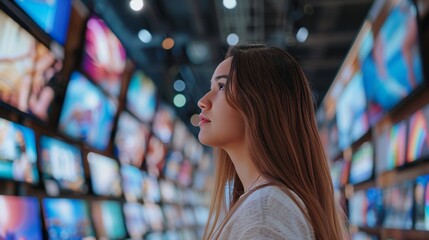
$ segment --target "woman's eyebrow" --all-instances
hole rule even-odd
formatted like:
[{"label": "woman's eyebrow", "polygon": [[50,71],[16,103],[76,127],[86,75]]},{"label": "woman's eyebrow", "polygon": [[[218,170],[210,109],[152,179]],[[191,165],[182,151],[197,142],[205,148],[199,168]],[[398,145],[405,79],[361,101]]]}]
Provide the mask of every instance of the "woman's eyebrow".
[{"label": "woman's eyebrow", "polygon": [[226,78],[224,79],[228,79],[228,75],[219,75],[214,78],[215,82],[216,82],[221,79]]}]

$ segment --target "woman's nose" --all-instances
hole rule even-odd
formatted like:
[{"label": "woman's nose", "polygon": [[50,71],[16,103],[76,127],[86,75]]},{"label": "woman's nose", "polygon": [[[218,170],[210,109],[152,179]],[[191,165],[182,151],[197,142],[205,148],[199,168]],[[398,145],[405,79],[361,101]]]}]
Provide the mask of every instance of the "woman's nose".
[{"label": "woman's nose", "polygon": [[200,109],[205,110],[210,107],[210,104],[208,99],[207,98],[207,94],[203,96],[198,102],[198,106]]}]

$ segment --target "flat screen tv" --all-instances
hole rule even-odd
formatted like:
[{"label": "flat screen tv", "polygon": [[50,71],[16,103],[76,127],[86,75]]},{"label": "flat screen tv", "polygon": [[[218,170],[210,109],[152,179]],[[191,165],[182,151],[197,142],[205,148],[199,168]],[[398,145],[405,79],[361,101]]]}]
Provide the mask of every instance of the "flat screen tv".
[{"label": "flat screen tv", "polygon": [[126,227],[128,231],[128,233],[132,239],[141,239],[145,233],[147,233],[149,229],[149,225],[147,220],[145,218],[143,212],[143,207],[141,204],[137,203],[126,202],[123,207],[125,219]]},{"label": "flat screen tv", "polygon": [[36,198],[30,197],[4,196],[0,196],[0,225],[1,229],[0,234],[0,239],[27,239],[42,240],[42,228],[41,217],[40,213],[39,202]]},{"label": "flat screen tv", "polygon": [[143,209],[143,213],[145,217],[148,221],[151,229],[151,231],[161,231],[163,230],[164,222],[164,217],[160,206],[156,204],[148,203],[149,204],[144,204]]},{"label": "flat screen tv", "polygon": [[0,118],[0,178],[35,184],[39,183],[39,178],[36,147],[36,138],[33,130],[18,124]]},{"label": "flat screen tv", "polygon": [[348,83],[339,97],[336,107],[336,116],[338,131],[339,147],[342,149],[349,147],[352,143],[361,137],[367,132],[369,127],[368,118],[366,110],[367,106],[362,78],[362,73],[358,70],[356,70]]},{"label": "flat screen tv", "polygon": [[121,82],[126,64],[126,52],[120,41],[102,19],[94,15],[93,15],[87,20],[84,48],[82,63],[82,69],[92,80],[106,90],[111,95],[115,97],[119,96],[121,88]]},{"label": "flat screen tv", "polygon": [[145,172],[142,172],[143,176],[143,199],[145,204],[148,203],[156,203],[160,202],[161,198],[160,191],[160,187],[158,182],[158,178]]},{"label": "flat screen tv", "polygon": [[143,180],[142,171],[139,169],[133,166],[125,164],[121,166],[121,170],[122,180],[123,190],[126,200],[130,202],[134,202],[138,201],[142,199],[143,185]]},{"label": "flat screen tv", "polygon": [[177,202],[177,192],[178,192],[176,187],[172,181],[162,180],[160,180],[159,183],[160,184],[161,198],[164,203],[174,203],[176,200]]},{"label": "flat screen tv", "polygon": [[405,164],[406,150],[407,125],[407,123],[404,119],[403,121],[397,123],[393,125],[390,131],[390,136],[389,140],[390,140],[387,156],[388,168],[388,170],[394,169],[393,168],[401,166]]},{"label": "flat screen tv", "polygon": [[371,125],[375,124],[384,114],[390,110],[416,89],[424,81],[422,68],[421,53],[418,39],[417,12],[416,7],[411,0],[389,1],[380,1],[375,3],[370,11],[368,18],[371,28],[362,44],[359,55],[368,106],[369,117]]},{"label": "flat screen tv", "polygon": [[151,79],[145,74],[141,71],[136,71],[132,76],[128,87],[127,94],[127,98],[126,105],[127,109],[133,113],[142,121],[147,122],[151,122],[155,114],[157,103],[157,90],[155,85]]},{"label": "flat screen tv", "polygon": [[374,171],[374,152],[373,147],[371,142],[365,142],[354,152],[352,156],[350,173],[349,177],[349,181],[351,184],[355,184],[363,182],[372,178]]},{"label": "flat screen tv", "polygon": [[349,200],[348,208],[348,212],[349,216],[348,217],[351,224],[355,226],[366,226],[367,210],[367,199],[366,192],[364,191],[358,191],[353,194],[353,195]]},{"label": "flat screen tv", "polygon": [[97,195],[106,196],[120,197],[122,194],[122,190],[120,170],[119,164],[116,160],[93,152],[89,152],[87,156],[89,166],[91,182],[93,192]]},{"label": "flat screen tv", "polygon": [[428,195],[427,191],[426,193],[429,180],[429,175],[424,175],[422,176],[418,176],[415,183],[414,190],[414,229],[421,230],[429,230],[429,218],[427,217],[426,216],[425,211],[426,213],[425,204],[425,195]]},{"label": "flat screen tv", "polygon": [[383,227],[387,228],[406,229],[411,229],[413,225],[413,200],[414,196],[413,191],[413,181],[408,180],[397,185],[391,187],[385,190],[383,195],[384,209],[385,214],[384,215]]},{"label": "flat screen tv", "polygon": [[69,24],[72,5],[72,0],[51,0],[47,1],[33,0],[14,0],[36,23],[47,33],[55,40],[64,46],[67,38],[67,32]]},{"label": "flat screen tv", "polygon": [[408,163],[416,161],[429,156],[429,105],[428,105],[414,113],[410,118],[408,122],[408,136],[407,141],[408,139],[407,150],[407,155],[406,159]]},{"label": "flat screen tv", "polygon": [[94,225],[97,235],[101,239],[125,239],[127,234],[125,224],[121,203],[114,201],[102,200],[104,201],[93,201],[91,205],[91,214]]},{"label": "flat screen tv", "polygon": [[0,9],[0,101],[15,109],[35,117],[45,122],[49,120],[49,114],[50,106],[56,93],[53,86],[55,86],[55,74],[62,68],[62,62],[56,59],[52,51],[39,42],[16,22],[2,11]]},{"label": "flat screen tv", "polygon": [[114,140],[114,150],[115,154],[119,159],[122,164],[131,164],[137,167],[141,167],[144,156],[146,152],[149,139],[149,129],[142,123],[130,114],[124,111],[120,114]]},{"label": "flat screen tv", "polygon": [[117,106],[114,100],[105,95],[98,87],[90,82],[85,76],[78,72],[72,72],[65,97],[59,121],[59,129],[70,137],[81,140],[93,147],[99,150],[103,150],[108,146],[113,125],[113,121],[117,111]]},{"label": "flat screen tv", "polygon": [[173,181],[177,181],[178,177],[181,167],[181,163],[183,160],[183,154],[179,151],[172,151],[167,154],[166,159],[166,163],[164,169],[164,174],[165,178],[170,180]]},{"label": "flat screen tv", "polygon": [[162,142],[166,143],[170,143],[170,142],[172,138],[174,123],[175,115],[174,110],[170,107],[164,104],[161,104],[158,109],[155,115],[153,122],[152,128],[154,135],[158,137]]},{"label": "flat screen tv", "polygon": [[58,139],[42,135],[40,138],[40,150],[41,172],[44,179],[45,185],[62,190],[78,192],[82,192],[83,193],[87,191],[87,184],[86,186],[81,152],[79,148],[73,145]]},{"label": "flat screen tv", "polygon": [[159,139],[156,137],[152,135],[150,138],[147,152],[146,157],[146,162],[147,170],[150,174],[155,176],[159,176],[165,164],[166,148],[165,144]]},{"label": "flat screen tv", "polygon": [[45,226],[50,239],[79,239],[94,238],[95,236],[89,213],[88,205],[85,200],[73,199],[50,198],[46,198],[42,200]]}]

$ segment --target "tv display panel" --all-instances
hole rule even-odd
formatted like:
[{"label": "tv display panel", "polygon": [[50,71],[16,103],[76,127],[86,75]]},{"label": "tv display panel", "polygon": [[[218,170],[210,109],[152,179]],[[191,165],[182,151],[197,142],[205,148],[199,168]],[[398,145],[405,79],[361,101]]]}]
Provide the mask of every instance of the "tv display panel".
[{"label": "tv display panel", "polygon": [[91,79],[92,79],[114,97],[118,97],[120,92],[122,76],[126,65],[126,52],[123,46],[119,40],[102,19],[94,15],[87,21],[84,50],[82,64],[83,71],[88,74]]},{"label": "tv display panel", "polygon": [[408,122],[408,132],[407,159],[406,157],[407,162],[412,162],[428,156],[429,156],[429,105],[419,110],[413,114],[410,118]]},{"label": "tv display panel", "polygon": [[127,100],[126,105],[128,110],[135,114],[139,119],[145,122],[150,122],[154,118],[157,102],[156,87],[150,78],[141,71],[136,71],[131,78],[128,88],[127,95]]},{"label": "tv display panel", "polygon": [[406,150],[407,125],[406,121],[402,121],[393,125],[390,132],[390,142],[387,155],[388,169],[390,170],[396,167],[401,166],[405,164]]},{"label": "tv display panel", "polygon": [[161,196],[163,202],[168,203],[173,203],[178,200],[176,199],[178,194],[176,190],[176,187],[173,182],[164,180],[160,180],[159,182],[160,186]]},{"label": "tv display panel", "polygon": [[167,154],[165,167],[164,170],[164,174],[165,178],[170,180],[175,181],[179,178],[178,177],[181,167],[181,163],[183,160],[183,156],[181,152],[179,151],[172,151]]},{"label": "tv display panel", "polygon": [[92,224],[90,219],[87,202],[83,200],[73,199],[45,198],[43,201],[43,208],[45,224],[49,238],[53,240],[58,239],[82,239],[89,238],[93,239],[95,236]]},{"label": "tv display panel", "polygon": [[36,142],[34,131],[31,129],[15,123],[0,118],[0,178],[36,184],[39,182],[39,177],[37,161]]},{"label": "tv display panel", "polygon": [[145,217],[149,222],[151,230],[152,231],[163,231],[164,219],[160,205],[149,203],[148,204],[144,204],[143,209],[143,213]]},{"label": "tv display panel", "polygon": [[38,199],[31,197],[2,196],[0,197],[0,225],[1,229],[0,234],[0,239],[27,239],[42,240],[42,228],[39,204]]},{"label": "tv display panel", "polygon": [[342,150],[349,146],[365,134],[369,128],[368,117],[366,111],[366,102],[365,93],[362,80],[362,74],[358,69],[352,76],[350,81],[341,94],[338,99],[336,110],[337,122],[339,138],[339,145]]},{"label": "tv display panel", "polygon": [[62,190],[69,190],[77,192],[86,192],[87,187],[85,183],[85,179],[83,167],[82,157],[80,149],[75,146],[54,138],[42,135],[40,138],[41,171],[46,183],[53,183]]},{"label": "tv display panel", "polygon": [[177,182],[183,187],[187,187],[191,185],[193,178],[193,167],[191,161],[185,158],[181,163],[180,168],[180,170],[178,175]]},{"label": "tv display panel", "polygon": [[367,36],[362,45],[359,55],[363,75],[363,79],[368,105],[369,117],[371,125],[375,124],[384,114],[391,109],[412,92],[417,87],[423,83],[423,75],[417,23],[417,11],[415,6],[411,0],[402,0],[393,2],[388,1],[384,1],[385,5],[375,4],[380,9],[387,9],[388,4],[394,5],[388,11],[388,15],[376,13],[372,9],[373,15],[368,17],[373,26],[372,30],[368,32]]},{"label": "tv display panel", "polygon": [[172,137],[173,131],[175,113],[174,113],[173,109],[164,104],[162,104],[158,109],[155,115],[153,122],[153,131],[154,135],[158,137],[162,142],[166,143],[170,143]]},{"label": "tv display panel", "polygon": [[427,195],[427,187],[429,180],[429,175],[424,175],[416,178],[416,181],[414,189],[414,228],[418,230],[429,230],[429,219],[425,215],[425,195]]},{"label": "tv display panel", "polygon": [[373,177],[374,163],[374,151],[371,142],[364,142],[356,151],[352,156],[350,175],[350,184],[356,184],[370,179]]},{"label": "tv display panel", "polygon": [[88,161],[93,192],[98,195],[120,197],[122,194],[121,178],[120,174],[119,163],[113,159],[96,153],[90,152],[87,156]]},{"label": "tv display panel", "polygon": [[165,164],[166,147],[163,142],[156,137],[152,135],[152,137],[150,138],[147,152],[146,157],[146,162],[147,170],[150,174],[155,176],[159,176]]},{"label": "tv display panel", "polygon": [[145,203],[156,203],[160,202],[161,198],[160,192],[160,188],[157,177],[151,175],[147,173],[143,172],[143,199]]},{"label": "tv display panel", "polygon": [[47,1],[33,0],[14,0],[36,23],[55,40],[64,46],[67,38],[67,32],[69,24],[72,5],[71,0],[51,0]]},{"label": "tv display panel", "polygon": [[134,239],[141,239],[144,234],[149,230],[149,225],[143,214],[143,208],[141,204],[137,203],[132,203],[128,202],[126,203],[125,203],[123,208],[125,217],[126,227],[128,231],[128,234]]},{"label": "tv display panel", "polygon": [[0,10],[0,101],[1,101],[24,113],[30,114],[43,121],[49,120],[49,108],[55,96],[55,92],[53,87],[55,80],[54,75],[62,68],[62,62],[56,59],[54,55],[51,51],[38,41],[10,17]]},{"label": "tv display panel", "polygon": [[189,133],[186,126],[182,121],[178,120],[176,120],[174,125],[174,129],[172,139],[172,147],[174,150],[181,151],[185,148],[186,142],[187,136],[188,138]]},{"label": "tv display panel", "polygon": [[137,167],[141,167],[144,156],[147,149],[149,135],[149,131],[147,127],[127,112],[122,112],[119,118],[116,132],[114,142],[114,150],[116,155],[119,159],[121,163],[126,164],[131,164]]},{"label": "tv display panel", "polygon": [[122,181],[123,189],[124,194],[127,201],[134,202],[142,199],[143,185],[143,178],[141,170],[133,166],[129,165],[122,165],[121,168]]},{"label": "tv display panel", "polygon": [[350,223],[356,226],[366,226],[367,212],[367,201],[366,192],[364,191],[358,191],[360,192],[355,192],[353,196],[349,199],[349,219]]},{"label": "tv display panel", "polygon": [[83,75],[77,72],[73,72],[70,79],[65,97],[59,122],[59,129],[71,137],[82,140],[89,145],[100,150],[104,150],[109,143],[114,118],[117,111],[117,106],[115,102],[94,85]]},{"label": "tv display panel", "polygon": [[127,234],[121,204],[118,202],[104,200],[106,201],[98,201],[92,202],[92,206],[91,211],[92,217],[97,235],[99,238],[108,239],[125,239]]},{"label": "tv display panel", "polygon": [[368,227],[377,227],[381,226],[383,218],[383,194],[381,189],[377,188],[370,188],[366,190],[367,200],[367,207],[366,222]]},{"label": "tv display panel", "polygon": [[383,197],[385,212],[383,224],[383,227],[387,228],[406,229],[411,229],[413,224],[413,181],[406,181],[385,190]]}]

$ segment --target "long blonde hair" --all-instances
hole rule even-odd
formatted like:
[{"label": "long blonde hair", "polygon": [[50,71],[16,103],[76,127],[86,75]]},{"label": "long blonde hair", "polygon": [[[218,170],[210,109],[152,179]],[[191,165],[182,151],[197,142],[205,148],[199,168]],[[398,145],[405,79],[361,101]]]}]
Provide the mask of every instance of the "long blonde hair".
[{"label": "long blonde hair", "polygon": [[[231,68],[225,90],[228,103],[234,108],[241,113],[245,123],[245,136],[249,138],[250,154],[254,164],[266,179],[278,186],[285,192],[297,203],[290,191],[295,192],[304,204],[305,210],[298,204],[313,228],[316,239],[328,240],[341,239],[345,233],[344,226],[341,222],[338,209],[335,203],[333,187],[326,157],[316,127],[313,101],[309,84],[301,68],[291,55],[280,49],[263,45],[236,45],[228,51],[227,57],[232,57]],[[243,186],[227,153],[221,149],[215,149],[215,180],[208,220],[203,239],[211,239],[218,236],[243,192]],[[226,193],[224,188],[228,185],[232,185],[232,189]]]}]

